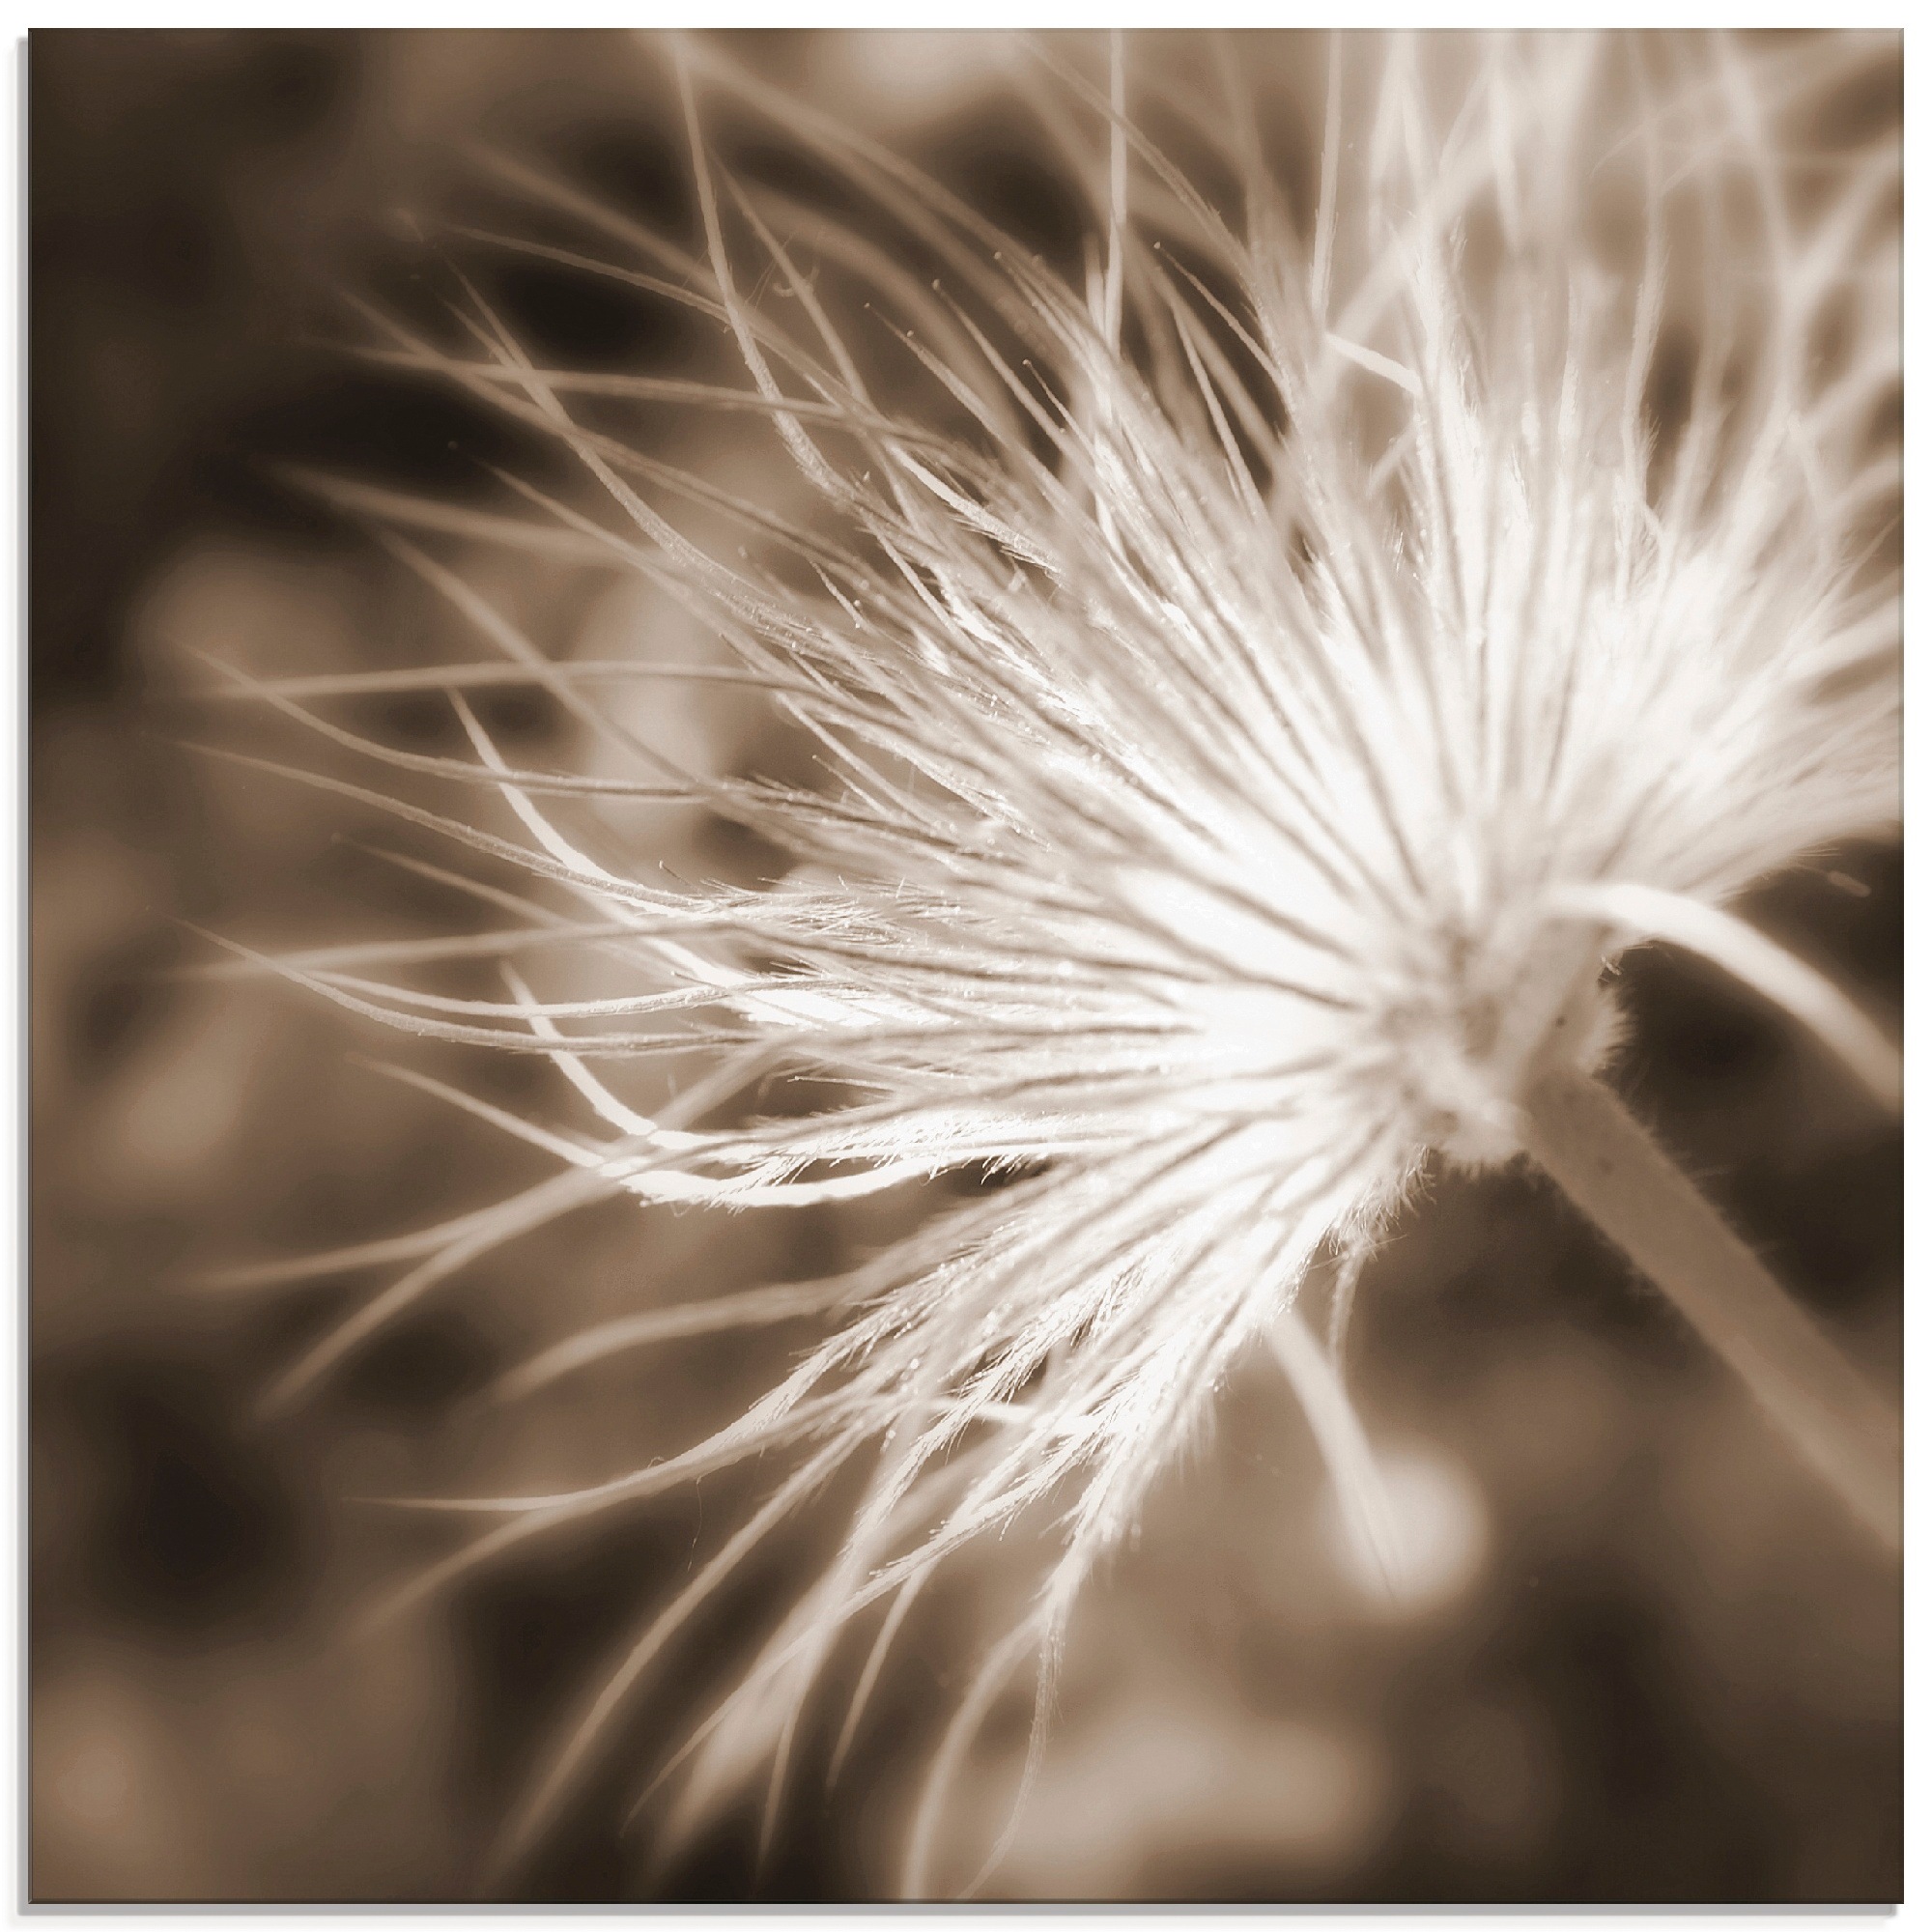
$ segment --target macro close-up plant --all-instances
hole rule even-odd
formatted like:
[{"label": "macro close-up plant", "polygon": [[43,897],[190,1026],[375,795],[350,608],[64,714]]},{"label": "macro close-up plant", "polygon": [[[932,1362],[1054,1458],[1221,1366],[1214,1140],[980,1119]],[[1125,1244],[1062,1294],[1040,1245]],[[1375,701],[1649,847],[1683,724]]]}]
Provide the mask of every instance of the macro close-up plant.
[{"label": "macro close-up plant", "polygon": [[[399,36],[385,98],[440,103],[408,208],[355,233],[307,311],[306,353],[370,389],[390,455],[310,430],[245,437],[249,475],[307,549],[183,544],[130,619],[192,838],[242,856],[174,898],[167,996],[267,1016],[211,1082],[272,1182],[242,1212],[175,1206],[151,1304],[225,1342],[242,1442],[332,1522],[305,1644],[376,1660],[427,1644],[455,1671],[524,1687],[493,1740],[477,1835],[388,1885],[538,1896],[1895,1896],[1898,1571],[1896,843],[1900,817],[1898,40],[1885,35],[1095,35]],[[1685,1644],[1684,1746],[1637,1743],[1651,1692],[1616,1692],[1618,1591]],[[1576,1646],[1524,1663],[1588,1566]],[[521,127],[469,126],[471,97],[539,102]]]}]

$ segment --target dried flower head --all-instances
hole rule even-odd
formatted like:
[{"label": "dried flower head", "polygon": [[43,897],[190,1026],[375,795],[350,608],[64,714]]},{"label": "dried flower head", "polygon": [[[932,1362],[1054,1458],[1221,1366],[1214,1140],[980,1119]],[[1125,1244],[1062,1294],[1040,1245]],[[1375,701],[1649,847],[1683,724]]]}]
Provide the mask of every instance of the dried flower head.
[{"label": "dried flower head", "polygon": [[[1838,993],[1723,910],[1750,882],[1831,841],[1886,829],[1897,814],[1896,586],[1880,543],[1897,478],[1877,421],[1896,392],[1890,146],[1802,156],[1782,129],[1866,48],[1566,37],[1456,46],[1334,44],[1315,177],[1298,212],[1269,159],[1275,136],[1228,48],[1037,47],[1026,84],[1094,213],[1086,275],[1068,281],[895,156],[693,46],[675,51],[703,240],[695,255],[543,178],[503,165],[516,188],[620,252],[530,249],[696,312],[730,334],[745,379],[717,388],[541,369],[477,298],[464,354],[387,322],[386,354],[429,365],[558,440],[602,491],[603,513],[519,483],[526,515],[496,519],[331,485],[336,499],[388,522],[616,560],[691,612],[823,758],[821,787],[695,778],[636,740],[627,777],[513,770],[464,697],[466,687],[525,678],[604,731],[582,666],[547,661],[448,566],[396,534],[391,546],[469,615],[503,662],[433,670],[474,746],[473,762],[354,744],[500,800],[517,822],[392,808],[545,882],[504,940],[506,996],[469,1001],[297,960],[280,968],[338,1004],[425,1035],[547,1055],[582,1103],[574,1127],[501,1122],[556,1154],[558,1179],[393,1249],[418,1264],[291,1372],[286,1397],[488,1245],[605,1193],[739,1209],[847,1199],[970,1165],[1010,1178],[846,1275],[642,1314],[533,1362],[526,1387],[648,1339],[821,1314],[827,1333],[765,1397],[682,1455],[578,1493],[471,1500],[504,1520],[412,1587],[418,1596],[527,1537],[753,1457],[790,1457],[769,1498],[660,1611],[550,1765],[520,1829],[547,1815],[626,1690],[764,1535],[851,1463],[867,1471],[838,1548],[683,1757],[688,1813],[785,1750],[810,1685],[861,1612],[888,1605],[847,1730],[909,1605],[950,1554],[1045,1505],[1057,1531],[1030,1614],[985,1661],[936,1758],[905,1881],[920,1892],[944,1781],[1006,1678],[1036,1657],[1042,1714],[1074,1599],[1240,1356],[1270,1336],[1376,1535],[1375,1500],[1332,1365],[1294,1309],[1317,1260],[1354,1265],[1427,1156],[1488,1166],[1531,1151],[1683,1303],[1864,1515],[1886,1523],[1889,1420],[1593,1080],[1617,1030],[1605,964],[1645,937],[1698,949],[1812,1022],[1882,1094],[1896,1082],[1888,1045]],[[569,827],[584,798],[705,803],[784,849],[791,870],[768,890],[667,883],[600,864]],[[589,419],[596,398],[675,400],[760,415],[814,502],[794,518],[668,464]],[[758,114],[860,193],[895,244],[723,178],[707,155],[703,95]],[[533,990],[552,949],[618,949],[628,990],[589,1000]],[[597,1070],[632,1055],[679,1068],[678,1098],[647,1116]],[[819,1105],[784,1119],[714,1118],[775,1075],[818,1080]],[[246,686],[341,742],[315,700],[384,679]],[[687,503],[742,526],[737,557],[684,533]],[[1185,168],[1144,130],[1184,128]]]}]

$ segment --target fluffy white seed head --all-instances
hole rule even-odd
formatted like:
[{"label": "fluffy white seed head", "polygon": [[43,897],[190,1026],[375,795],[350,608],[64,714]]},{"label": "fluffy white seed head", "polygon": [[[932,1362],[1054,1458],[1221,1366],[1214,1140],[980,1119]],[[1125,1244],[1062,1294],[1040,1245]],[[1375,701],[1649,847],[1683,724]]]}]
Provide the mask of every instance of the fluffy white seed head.
[{"label": "fluffy white seed head", "polygon": [[[478,762],[443,773],[497,789],[515,818],[440,824],[548,880],[545,920],[621,943],[633,989],[616,999],[456,1002],[313,967],[318,990],[420,1030],[550,1053],[584,1103],[578,1125],[542,1136],[574,1179],[466,1237],[489,1239],[601,1190],[732,1208],[843,1198],[977,1162],[1017,1176],[842,1280],[717,1313],[716,1326],[818,1307],[831,1328],[767,1398],[680,1460],[575,1496],[503,1501],[509,1521],[441,1576],[553,1523],[781,1446],[797,1471],[639,1643],[619,1692],[764,1530],[856,1457],[872,1472],[838,1550],[700,1743],[693,1804],[783,1747],[814,1673],[861,1611],[915,1594],[948,1553],[1050,1500],[1059,1537],[1032,1620],[984,1679],[1057,1646],[1075,1594],[1241,1353],[1279,1320],[1319,1254],[1360,1249],[1429,1153],[1481,1165],[1517,1153],[1520,1095],[1553,1063],[1595,1068],[1615,1032],[1604,964],[1680,907],[1706,918],[1763,874],[1829,841],[1884,829],[1896,813],[1895,587],[1865,553],[1895,483],[1871,426],[1898,378],[1887,276],[1897,157],[1861,149],[1799,171],[1777,128],[1861,50],[1833,40],[1772,50],[1567,37],[1459,49],[1338,45],[1317,194],[1294,219],[1238,81],[1042,56],[1054,131],[1090,156],[1094,242],[1085,287],[1071,287],[898,161],[693,50],[681,55],[706,242],[690,256],[527,176],[520,185],[620,251],[611,262],[728,330],[749,379],[729,405],[761,412],[817,505],[804,522],[726,499],[757,549],[748,562],[693,544],[672,506],[706,488],[578,419],[568,372],[542,371],[479,309],[476,356],[447,356],[396,327],[395,346],[559,438],[601,487],[604,514],[535,496],[520,536],[638,572],[711,628],[823,756],[825,788],[683,781],[642,761],[630,789],[704,799],[787,848],[796,869],[767,892],[647,882],[585,857],[568,776],[510,772],[466,708]],[[732,94],[845,176],[942,270],[936,294],[862,236],[780,217],[705,157],[703,96]],[[800,1117],[711,1127],[708,1112],[775,1072],[831,1076],[841,1098]],[[595,1071],[625,1054],[674,1055],[687,1098],[657,1118],[634,1112]],[[904,337],[862,354],[818,291],[819,269],[865,286]],[[1203,191],[1139,128],[1164,113],[1236,191]],[[868,356],[923,367],[928,415],[874,400]],[[530,1815],[560,1792],[615,1695],[569,1738]],[[1602,181],[1622,182],[1623,242],[1592,244]],[[1692,347],[1677,402],[1660,403],[1660,342]],[[622,1341],[705,1325],[702,1310],[642,1317]],[[529,673],[582,711],[588,687],[541,663]],[[486,612],[483,628],[517,662],[529,647]],[[460,604],[444,566],[404,552]]]}]

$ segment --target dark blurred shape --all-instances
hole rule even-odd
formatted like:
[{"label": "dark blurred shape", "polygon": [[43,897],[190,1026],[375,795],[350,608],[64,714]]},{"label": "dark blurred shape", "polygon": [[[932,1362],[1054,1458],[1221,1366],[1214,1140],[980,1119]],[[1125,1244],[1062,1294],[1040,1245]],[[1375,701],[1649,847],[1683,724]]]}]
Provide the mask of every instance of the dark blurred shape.
[{"label": "dark blurred shape", "polygon": [[38,703],[109,695],[116,687],[127,600],[140,578],[218,508],[231,516],[262,496],[249,452],[230,442],[234,421],[266,391],[289,386],[303,254],[320,219],[330,156],[364,75],[366,43],[352,34],[74,31],[37,32],[29,43],[32,622]]}]

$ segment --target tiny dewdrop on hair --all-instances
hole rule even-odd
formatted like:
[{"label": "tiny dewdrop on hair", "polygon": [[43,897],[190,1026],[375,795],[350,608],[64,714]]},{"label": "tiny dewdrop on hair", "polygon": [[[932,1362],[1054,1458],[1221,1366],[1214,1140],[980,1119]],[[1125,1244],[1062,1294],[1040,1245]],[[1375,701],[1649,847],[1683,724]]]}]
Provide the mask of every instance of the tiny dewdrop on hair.
[{"label": "tiny dewdrop on hair", "polygon": [[[740,70],[703,41],[670,43],[702,238],[691,252],[521,163],[491,161],[500,184],[592,240],[526,251],[679,306],[731,341],[735,385],[544,369],[467,284],[460,352],[370,310],[383,358],[427,371],[557,440],[596,488],[589,508],[510,476],[493,514],[311,477],[476,630],[477,663],[223,684],[359,755],[451,784],[469,805],[448,814],[325,774],[268,768],[409,821],[530,878],[496,937],[242,960],[391,1028],[548,1059],[578,1111],[557,1130],[395,1068],[549,1152],[559,1173],[513,1199],[417,1233],[253,1272],[266,1282],[392,1261],[406,1270],[287,1370],[270,1403],[292,1405],[402,1310],[498,1243],[609,1195],[738,1209],[850,1200],[968,1166],[1013,1177],[846,1274],[646,1310],[557,1344],[505,1379],[526,1394],[624,1349],[817,1315],[828,1333],[746,1411],[673,1458],[568,1493],[413,1500],[494,1524],[398,1596],[412,1605],[527,1540],[757,1458],[780,1470],[766,1499],[687,1579],[560,1737],[507,1834],[506,1865],[550,1823],[633,1687],[766,1537],[855,1463],[868,1471],[837,1548],[723,1702],[675,1753],[675,1833],[764,1769],[770,1832],[803,1706],[833,1651],[875,1608],[876,1634],[838,1742],[841,1756],[896,1633],[946,1558],[1051,1502],[1060,1540],[1028,1614],[979,1664],[925,1775],[902,1887],[926,1894],[948,1784],[1009,1679],[1035,1662],[1034,1773],[1073,1603],[1237,1360],[1268,1346],[1315,1431],[1352,1537],[1393,1575],[1398,1532],[1326,1339],[1296,1302],[1312,1269],[1331,1269],[1337,1331],[1356,1272],[1424,1161],[1539,1165],[1740,1376],[1779,1437],[1889,1550],[1900,1538],[1899,1421],[1625,1108],[1603,1075],[1621,1024],[1605,967],[1646,941],[1692,951],[1807,1027],[1885,1107],[1900,1104],[1897,1053],[1845,994],[1726,909],[1755,880],[1898,818],[1897,581],[1874,562],[1898,479],[1869,428],[1899,378],[1886,281],[1899,161],[1883,142],[1789,194],[1774,124],[1870,52],[1851,39],[1763,45],[1569,36],[1462,44],[1432,78],[1416,43],[1331,45],[1314,207],[1296,222],[1233,50],[1195,42],[1201,69],[1042,42],[1012,71],[1091,205],[1094,242],[1077,288],[887,149]],[[622,568],[691,614],[821,756],[827,786],[695,777],[634,738],[627,778],[512,768],[465,694],[522,683],[614,742],[598,680],[675,671],[549,659],[434,549],[451,537]],[[588,855],[570,814],[598,800],[708,806],[791,855],[784,882],[760,891],[634,877]],[[814,501],[794,520],[583,421],[600,397],[753,413]],[[722,172],[706,146],[706,98],[757,118],[856,193],[935,273],[915,275],[891,248]],[[404,752],[337,724],[330,699],[405,689],[444,693],[474,755]],[[1607,272],[1580,241],[1582,182],[1615,158],[1642,183],[1632,272]],[[1679,420],[1659,426],[1646,392],[1670,303],[1690,304],[1699,348]],[[541,995],[545,953],[619,948],[635,991],[593,1000]],[[496,948],[503,996],[464,1000],[370,975]],[[765,1079],[794,1073],[840,1083],[804,1116],[706,1124]],[[672,1060],[677,1098],[641,1113],[598,1070],[628,1056]],[[1211,192],[1145,133],[1143,108],[1186,120]],[[867,370],[892,355],[927,386],[924,415],[875,396]],[[756,552],[694,542],[677,518],[691,504],[738,524]],[[1830,306],[1843,351],[1814,353]]]}]

